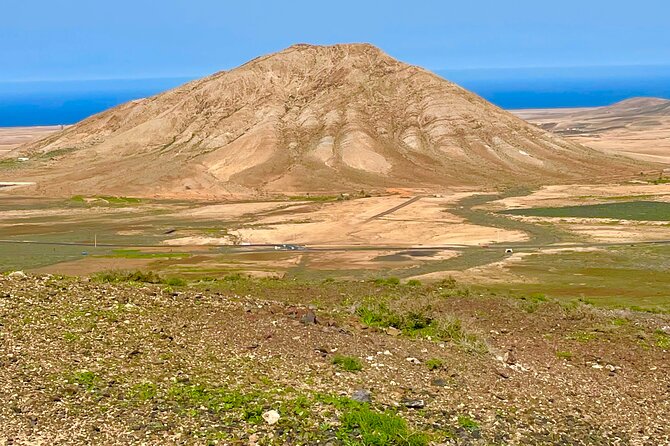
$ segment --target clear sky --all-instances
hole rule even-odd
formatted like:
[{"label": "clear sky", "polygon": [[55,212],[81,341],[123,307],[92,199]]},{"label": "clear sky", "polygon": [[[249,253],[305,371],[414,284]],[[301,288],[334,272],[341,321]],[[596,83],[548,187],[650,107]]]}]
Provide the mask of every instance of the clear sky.
[{"label": "clear sky", "polygon": [[435,70],[472,68],[634,65],[670,65],[670,0],[561,0],[550,2],[539,0],[380,1],[346,0],[327,2],[310,1],[206,0],[3,0],[0,9],[0,81],[168,77],[195,77],[236,66],[252,58],[300,42],[325,44],[363,41],[375,44],[397,58]]}]

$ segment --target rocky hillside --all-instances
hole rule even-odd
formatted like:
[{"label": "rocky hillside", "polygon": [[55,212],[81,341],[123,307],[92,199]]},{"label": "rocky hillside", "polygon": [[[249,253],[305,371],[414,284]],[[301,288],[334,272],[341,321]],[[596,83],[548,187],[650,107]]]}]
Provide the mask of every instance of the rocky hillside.
[{"label": "rocky hillside", "polygon": [[399,285],[392,282],[303,282],[291,280],[252,281],[241,278],[167,286],[138,283],[153,278],[148,273],[125,276],[106,274],[92,281],[16,274],[0,278],[0,445],[29,445],[359,445],[435,446],[440,445],[658,445],[670,442],[670,321],[668,316],[600,309],[581,304],[570,306],[535,298],[518,299],[472,292],[449,281],[432,285]]}]

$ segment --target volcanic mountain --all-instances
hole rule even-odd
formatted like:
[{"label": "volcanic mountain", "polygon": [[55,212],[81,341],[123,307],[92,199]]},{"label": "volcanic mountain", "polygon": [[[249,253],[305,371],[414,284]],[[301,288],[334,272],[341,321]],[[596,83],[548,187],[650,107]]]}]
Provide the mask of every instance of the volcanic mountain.
[{"label": "volcanic mountain", "polygon": [[230,71],[224,71],[150,98],[129,102],[84,120],[78,124],[21,148],[21,153],[35,160],[46,160],[20,170],[21,180],[36,181],[41,192],[53,194],[118,194],[138,196],[192,196],[207,197],[308,192],[329,192],[398,187],[438,190],[453,186],[479,187],[506,184],[564,182],[641,170],[639,165],[629,159],[604,155],[539,129],[450,82],[422,68],[401,63],[369,44],[347,44],[330,46],[296,45],[277,53],[258,58]]}]

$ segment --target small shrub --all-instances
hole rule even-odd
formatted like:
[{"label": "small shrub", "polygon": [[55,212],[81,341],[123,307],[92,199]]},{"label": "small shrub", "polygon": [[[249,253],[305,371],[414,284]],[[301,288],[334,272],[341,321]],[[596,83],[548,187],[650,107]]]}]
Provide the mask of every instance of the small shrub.
[{"label": "small shrub", "polygon": [[408,428],[406,421],[391,412],[385,412],[381,413],[373,411],[368,407],[362,406],[341,415],[341,426],[338,432],[338,438],[346,444],[351,445],[355,444],[377,446],[389,445],[406,446],[427,446],[429,441],[426,435],[412,431]]},{"label": "small shrub", "polygon": [[64,332],[63,338],[65,341],[72,342],[78,341],[80,337],[78,334],[71,332],[66,332],[65,334]]},{"label": "small shrub", "polygon": [[391,277],[387,278],[379,278],[374,280],[375,285],[385,286],[383,285],[390,286],[396,286],[400,284],[400,279],[396,277]]},{"label": "small shrub", "polygon": [[567,360],[571,360],[573,356],[573,354],[569,351],[557,351],[556,353],[556,357],[560,359]]},{"label": "small shrub", "polygon": [[442,368],[443,366],[443,361],[438,358],[432,358],[425,362],[425,364],[429,370],[438,370]]},{"label": "small shrub", "polygon": [[458,417],[458,425],[462,428],[471,432],[476,431],[480,429],[479,424],[475,420],[470,417],[466,415],[461,415],[459,416]]},{"label": "small shrub", "polygon": [[657,330],[655,333],[656,341],[656,346],[662,349],[666,350],[670,350],[670,335],[661,330]]},{"label": "small shrub", "polygon": [[422,285],[421,281],[416,279],[411,279],[407,281],[407,285],[413,287],[418,287]]},{"label": "small shrub", "polygon": [[131,388],[128,393],[129,398],[138,400],[143,401],[147,401],[153,399],[157,394],[157,387],[154,383],[148,382],[144,382],[136,385]]},{"label": "small shrub", "polygon": [[163,283],[169,286],[173,287],[177,286],[178,287],[185,286],[188,284],[187,283],[184,279],[175,277],[172,277],[165,279]]},{"label": "small shrub", "polygon": [[585,343],[593,340],[597,337],[595,333],[591,332],[577,331],[568,336],[568,339],[577,341]]},{"label": "small shrub", "polygon": [[436,283],[435,285],[438,289],[442,288],[443,289],[455,289],[458,285],[456,280],[452,277],[448,277],[450,278],[444,279]]},{"label": "small shrub", "polygon": [[625,318],[615,318],[611,320],[611,324],[617,326],[624,326],[629,324],[629,320]]},{"label": "small shrub", "polygon": [[146,272],[138,270],[136,271],[114,271],[102,272],[94,275],[93,279],[105,283],[118,283],[129,282],[148,283],[157,284],[162,282],[161,278],[157,273],[150,271]]},{"label": "small shrub", "polygon": [[335,355],[332,360],[332,363],[337,366],[346,371],[354,372],[361,371],[363,368],[361,361],[357,358],[348,356],[340,355]]},{"label": "small shrub", "polygon": [[96,374],[90,371],[80,371],[75,373],[68,377],[68,381],[82,387],[88,391],[93,391],[96,387],[100,379]]}]

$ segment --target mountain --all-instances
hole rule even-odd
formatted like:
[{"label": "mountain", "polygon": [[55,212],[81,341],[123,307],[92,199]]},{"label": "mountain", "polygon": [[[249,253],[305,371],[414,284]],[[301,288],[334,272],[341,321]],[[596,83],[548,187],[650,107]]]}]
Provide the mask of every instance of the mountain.
[{"label": "mountain", "polygon": [[440,190],[452,186],[489,187],[498,185],[564,182],[641,170],[639,164],[629,160],[605,155],[541,130],[427,70],[399,62],[368,43],[320,46],[302,44],[256,59],[230,71],[224,71],[147,99],[132,101],[99,114],[37,142],[21,147],[21,152],[35,160],[20,171],[21,180],[38,182],[38,190],[46,194],[112,194],[142,196],[180,196],[215,197],[304,192],[333,192],[400,187]]},{"label": "mountain", "polygon": [[602,151],[657,163],[670,164],[670,99],[640,97],[625,100],[609,106],[583,109],[527,110],[514,111],[518,116],[528,120],[545,130],[551,131],[576,143],[583,144]]},{"label": "mountain", "polygon": [[515,112],[521,117],[537,123],[547,130],[555,132],[568,134],[601,132],[628,127],[652,127],[656,125],[665,125],[670,117],[670,100],[659,98],[638,97],[625,100],[609,106],[577,109],[563,109],[523,110]]}]

